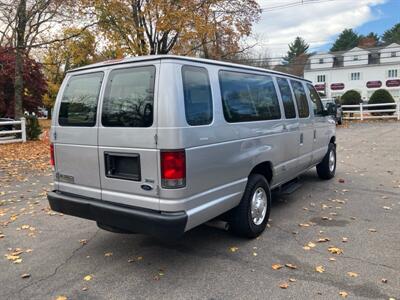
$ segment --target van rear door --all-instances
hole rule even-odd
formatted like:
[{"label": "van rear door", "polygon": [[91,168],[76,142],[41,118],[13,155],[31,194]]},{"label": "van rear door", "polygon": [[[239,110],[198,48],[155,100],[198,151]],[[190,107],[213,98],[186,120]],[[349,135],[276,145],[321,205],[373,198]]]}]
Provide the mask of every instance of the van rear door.
[{"label": "van rear door", "polygon": [[55,180],[58,190],[69,193],[99,199],[101,198],[101,189],[99,173],[98,146],[98,121],[97,114],[98,102],[104,74],[102,71],[82,74],[69,74],[66,78],[66,83],[57,99],[56,115],[54,116],[52,129],[55,158]]},{"label": "van rear door", "polygon": [[159,63],[140,62],[129,65],[120,65],[113,68],[108,75],[100,114],[99,137],[99,149],[100,177],[102,189],[102,200],[133,206],[158,210],[159,206],[158,191],[158,155],[156,139],[157,129],[156,111],[158,78]]}]

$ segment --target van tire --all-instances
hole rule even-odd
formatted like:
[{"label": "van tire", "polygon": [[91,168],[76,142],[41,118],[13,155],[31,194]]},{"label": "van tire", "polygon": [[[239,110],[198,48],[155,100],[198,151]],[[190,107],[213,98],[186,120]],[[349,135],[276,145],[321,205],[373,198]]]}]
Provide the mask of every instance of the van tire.
[{"label": "van tire", "polygon": [[[239,205],[232,210],[229,224],[232,232],[237,235],[249,238],[257,238],[265,229],[270,215],[271,199],[271,194],[268,182],[265,177],[259,174],[250,174],[242,199]],[[263,190],[265,193],[266,209],[264,219],[260,217],[259,221],[263,220],[260,224],[256,224],[253,220],[252,213],[252,202],[257,191],[257,195],[262,195]]]},{"label": "van tire", "polygon": [[[336,145],[332,143],[330,143],[328,147],[328,151],[323,159],[316,167],[319,178],[326,180],[328,180],[334,177],[335,176],[336,168],[337,157],[336,156]],[[330,155],[333,155],[333,167],[332,164],[332,160],[331,162],[332,156]]]}]

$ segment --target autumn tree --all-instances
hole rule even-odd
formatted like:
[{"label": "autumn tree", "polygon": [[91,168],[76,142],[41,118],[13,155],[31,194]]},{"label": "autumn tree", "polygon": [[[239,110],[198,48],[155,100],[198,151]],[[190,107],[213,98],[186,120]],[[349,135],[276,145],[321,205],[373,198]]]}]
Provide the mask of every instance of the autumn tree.
[{"label": "autumn tree", "polygon": [[[38,107],[42,105],[42,98],[46,91],[47,87],[42,70],[42,65],[32,59],[26,54],[24,54],[23,61],[24,65],[23,66],[24,71],[23,75],[24,87],[24,92],[22,96],[22,107],[29,112],[37,112]],[[0,47],[0,65],[2,66],[0,69],[0,116],[5,116],[9,117],[14,116],[14,99],[15,63],[16,55],[13,49]]]},{"label": "autumn tree", "polygon": [[[15,51],[15,75],[14,86],[14,115],[17,119],[23,115],[24,71],[24,59],[27,58],[32,49],[35,49],[52,43],[59,39],[48,33],[61,24],[65,25],[68,20],[71,21],[71,16],[77,13],[76,1],[70,0],[0,0],[0,46],[6,47],[10,50]],[[82,24],[83,30],[92,24]]]},{"label": "autumn tree", "polygon": [[201,55],[205,57],[221,57],[225,54],[240,52],[240,39],[244,36],[248,36],[251,32],[252,24],[258,19],[261,12],[259,6],[255,0],[177,0],[82,0],[88,11],[94,11],[94,15],[104,36],[115,49],[120,50],[120,55],[145,55],[175,53],[186,55]]}]

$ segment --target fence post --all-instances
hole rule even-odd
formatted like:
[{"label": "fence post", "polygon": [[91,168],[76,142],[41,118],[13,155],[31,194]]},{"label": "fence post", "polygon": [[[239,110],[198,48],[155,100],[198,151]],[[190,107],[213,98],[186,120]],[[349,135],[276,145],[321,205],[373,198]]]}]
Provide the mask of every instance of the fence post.
[{"label": "fence post", "polygon": [[363,120],[363,104],[361,101],[360,106],[360,116],[362,122]]},{"label": "fence post", "polygon": [[400,101],[397,101],[396,107],[397,111],[397,120],[400,120]]},{"label": "fence post", "polygon": [[26,120],[23,116],[21,119],[21,123],[22,137],[22,141],[25,142],[26,142]]}]

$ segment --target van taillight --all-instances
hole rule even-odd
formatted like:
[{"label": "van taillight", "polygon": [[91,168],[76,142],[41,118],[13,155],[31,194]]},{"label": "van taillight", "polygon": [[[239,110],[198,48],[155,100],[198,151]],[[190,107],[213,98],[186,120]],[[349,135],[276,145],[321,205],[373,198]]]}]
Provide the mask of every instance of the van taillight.
[{"label": "van taillight", "polygon": [[54,146],[52,142],[50,145],[50,163],[53,168],[55,166],[54,151]]},{"label": "van taillight", "polygon": [[169,150],[163,151],[163,149],[160,153],[161,159],[161,184],[163,188],[183,188],[186,184],[186,167],[185,150]]}]

